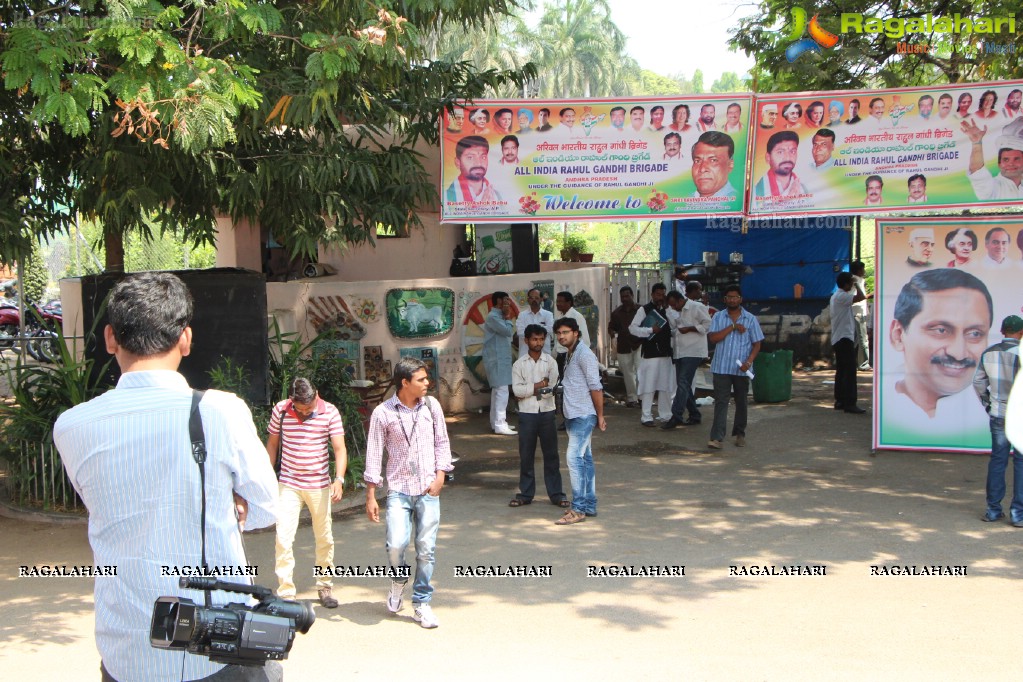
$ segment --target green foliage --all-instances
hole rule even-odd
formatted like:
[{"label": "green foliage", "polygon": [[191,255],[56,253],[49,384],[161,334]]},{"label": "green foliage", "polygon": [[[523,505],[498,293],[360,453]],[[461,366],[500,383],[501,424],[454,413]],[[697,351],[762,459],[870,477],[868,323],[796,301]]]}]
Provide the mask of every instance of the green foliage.
[{"label": "green foliage", "polygon": [[655,262],[659,261],[660,240],[659,221],[643,221],[639,222],[607,223],[597,223],[588,230],[589,247],[595,254],[594,259],[597,262],[614,264],[621,263]]},{"label": "green foliage", "polygon": [[[11,394],[11,401],[0,401],[0,422],[3,426],[4,437],[0,442],[0,455],[8,459],[15,497],[21,504],[35,504],[48,501],[32,499],[33,478],[38,472],[31,466],[30,459],[37,453],[40,446],[52,446],[52,433],[55,422],[62,413],[74,406],[88,401],[106,391],[107,387],[103,382],[109,362],[97,369],[93,359],[78,359],[74,348],[69,348],[58,326],[56,348],[59,354],[54,364],[47,365],[25,364],[19,355],[14,365],[5,367]],[[96,336],[94,327],[86,336],[86,343],[95,343]],[[53,475],[64,476],[63,469]],[[96,319],[102,318],[102,308]]]},{"label": "green foliage", "polygon": [[610,7],[605,0],[555,0],[546,7],[537,27],[534,40],[530,46],[531,61],[540,65],[539,89],[541,97],[562,97],[620,96],[629,94],[631,82],[639,71],[638,65],[625,51],[626,37],[612,20]]},{"label": "green foliage", "polygon": [[[843,89],[870,89],[1017,78],[1023,76],[1020,50],[1009,54],[984,54],[980,47],[987,40],[1002,42],[1003,37],[975,33],[918,35],[893,38],[881,33],[840,33],[839,16],[843,13],[862,13],[883,18],[918,18],[928,14],[948,16],[959,13],[963,16],[1006,16],[1019,10],[1018,3],[1008,0],[945,0],[937,3],[920,0],[886,0],[866,5],[858,0],[828,0],[800,4],[808,18],[819,12],[822,27],[842,37],[837,48],[803,55],[790,64],[785,57],[785,49],[793,42],[790,10],[796,6],[786,0],[761,0],[758,12],[740,20],[731,33],[730,45],[755,58],[751,87],[758,92],[772,92]],[[933,49],[919,54],[897,54],[897,45],[903,41],[928,44]]]},{"label": "green foliage", "polygon": [[[331,331],[321,334],[305,343],[298,332],[283,332],[275,316],[270,327],[269,388],[273,403],[287,399],[291,383],[295,378],[306,377],[316,386],[320,397],[338,407],[344,425],[348,462],[345,480],[347,488],[354,489],[361,485],[365,462],[366,435],[359,409],[362,405],[361,399],[350,386],[351,376],[348,371],[348,361],[339,360],[327,353],[316,353],[318,345],[331,339]],[[241,395],[247,395],[248,379],[243,369],[234,363],[230,357],[224,357],[209,373],[211,387]],[[271,406],[249,405],[262,442],[267,440]],[[334,466],[331,458],[332,475]]]},{"label": "green foliage", "polygon": [[586,252],[588,247],[587,240],[582,234],[576,233],[569,233],[563,239],[563,249],[571,253],[576,254]]},{"label": "green foliage", "polygon": [[24,262],[25,267],[23,274],[24,299],[26,303],[42,302],[49,280],[49,275],[38,240],[32,242],[30,254]]},{"label": "green foliage", "polygon": [[734,72],[724,72],[719,79],[715,81],[711,87],[711,92],[718,93],[744,92],[746,88],[739,76]]},{"label": "green foliage", "polygon": [[218,212],[270,226],[292,253],[315,253],[320,244],[338,247],[373,239],[377,226],[420,227],[419,212],[433,205],[435,190],[415,147],[438,141],[438,114],[459,99],[479,97],[513,83],[518,89],[531,71],[512,72],[433,57],[432,31],[470,33],[515,7],[509,0],[432,0],[401,5],[401,17],[378,5],[350,0],[329,0],[311,5],[297,0],[270,3],[242,0],[179,3],[133,0],[109,4],[93,0],[55,5],[48,0],[25,0],[0,6],[0,71],[3,75],[0,105],[0,259],[8,263],[26,252],[33,236],[66,232],[78,214],[98,221],[107,235],[175,233],[194,244],[210,244],[214,240]]},{"label": "green foliage", "polygon": [[645,69],[642,69],[639,80],[633,87],[632,94],[638,96],[668,96],[691,92],[691,90],[683,90],[683,85],[677,78],[661,75]]}]

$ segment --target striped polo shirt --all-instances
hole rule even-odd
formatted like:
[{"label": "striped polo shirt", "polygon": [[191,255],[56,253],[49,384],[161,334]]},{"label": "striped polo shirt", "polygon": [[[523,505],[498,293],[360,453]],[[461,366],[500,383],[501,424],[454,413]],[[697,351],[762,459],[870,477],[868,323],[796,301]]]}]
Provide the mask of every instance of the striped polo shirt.
[{"label": "striped polo shirt", "polygon": [[[315,410],[304,422],[294,410],[290,399],[277,403],[273,408],[268,431],[270,435],[279,434],[283,429],[280,476],[280,483],[291,488],[310,490],[330,487],[328,441],[332,437],[345,435],[340,413],[333,404],[317,398]],[[283,410],[283,428],[281,418]]]},{"label": "striped polo shirt", "polygon": [[[717,374],[743,375],[738,362],[745,362],[752,350],[752,345],[763,340],[764,335],[756,317],[744,308],[740,308],[740,314],[736,322],[743,325],[746,329],[745,333],[731,332],[721,341],[716,344],[711,367],[712,373]],[[727,309],[717,312],[712,319],[709,332],[717,332],[733,325]]]}]

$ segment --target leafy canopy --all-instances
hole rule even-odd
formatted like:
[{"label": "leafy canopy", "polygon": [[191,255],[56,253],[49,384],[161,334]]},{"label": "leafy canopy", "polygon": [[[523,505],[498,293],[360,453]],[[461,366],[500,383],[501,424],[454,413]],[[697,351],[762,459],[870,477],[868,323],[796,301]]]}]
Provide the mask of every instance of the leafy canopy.
[{"label": "leafy canopy", "polygon": [[437,114],[459,98],[472,98],[530,75],[529,70],[476,69],[471,63],[429,59],[422,36],[441,30],[472,31],[515,8],[514,0],[414,0],[394,6],[347,0],[261,2],[257,0],[109,0],[58,4],[48,0],[9,0],[0,7],[0,68],[3,72],[0,117],[0,260],[10,260],[27,251],[32,236],[66,231],[79,213],[99,220],[109,236],[179,228],[196,244],[213,241],[218,212],[264,225],[294,252],[314,253],[319,243],[339,246],[372,238],[378,225],[420,226],[418,212],[434,201],[434,188],[414,147],[438,140]]},{"label": "leafy canopy", "polygon": [[[751,85],[756,92],[850,89],[872,89],[1020,78],[1023,74],[1019,45],[1013,53],[998,54],[984,51],[984,42],[1010,45],[1016,42],[1018,33],[928,33],[891,37],[883,33],[841,33],[841,13],[857,13],[882,19],[921,19],[927,16],[1004,17],[1019,13],[1019,0],[889,0],[867,3],[857,0],[836,0],[793,3],[788,0],[759,0],[757,12],[740,20],[731,33],[730,45],[755,58]],[[785,49],[801,36],[793,36],[795,25],[792,12],[797,8],[805,9],[806,22],[817,13],[822,27],[841,37],[837,47],[804,54],[791,63],[786,59]],[[921,53],[900,54],[897,47],[902,42],[928,45],[930,49]]]}]

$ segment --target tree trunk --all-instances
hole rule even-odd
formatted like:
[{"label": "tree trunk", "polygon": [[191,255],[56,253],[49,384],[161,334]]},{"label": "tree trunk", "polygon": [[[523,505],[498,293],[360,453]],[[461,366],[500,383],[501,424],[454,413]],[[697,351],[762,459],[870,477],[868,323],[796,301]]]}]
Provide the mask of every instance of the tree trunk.
[{"label": "tree trunk", "polygon": [[119,273],[124,272],[124,248],[123,235],[104,232],[105,259],[105,272],[112,273]]}]

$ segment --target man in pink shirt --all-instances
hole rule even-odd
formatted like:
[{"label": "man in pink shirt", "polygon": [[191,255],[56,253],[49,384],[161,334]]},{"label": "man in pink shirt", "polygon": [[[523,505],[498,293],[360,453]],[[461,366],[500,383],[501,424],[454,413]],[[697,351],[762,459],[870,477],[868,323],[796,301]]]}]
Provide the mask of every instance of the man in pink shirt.
[{"label": "man in pink shirt", "polygon": [[415,358],[402,358],[394,368],[393,381],[397,389],[396,395],[376,407],[372,413],[368,432],[365,472],[367,517],[377,524],[380,520],[376,489],[384,481],[381,475],[383,451],[387,450],[386,547],[390,569],[405,573],[405,578],[393,578],[387,599],[387,609],[394,614],[401,610],[408,569],[404,556],[410,541],[413,521],[416,527],[415,547],[417,563],[412,593],[414,618],[424,628],[436,628],[440,624],[431,607],[433,588],[430,582],[434,568],[434,555],[440,518],[440,493],[445,481],[445,473],[452,470],[451,451],[443,413],[438,402],[427,396],[429,380],[425,363]]}]

